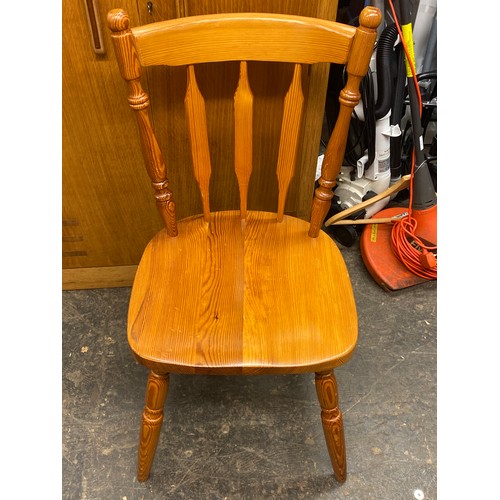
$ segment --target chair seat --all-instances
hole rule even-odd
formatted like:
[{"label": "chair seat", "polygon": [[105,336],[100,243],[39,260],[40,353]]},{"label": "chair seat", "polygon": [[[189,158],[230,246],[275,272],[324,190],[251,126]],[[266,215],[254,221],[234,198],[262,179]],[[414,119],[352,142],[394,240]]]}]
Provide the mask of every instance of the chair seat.
[{"label": "chair seat", "polygon": [[249,211],[246,221],[241,220],[239,211],[212,212],[209,225],[201,216],[187,218],[178,223],[178,236],[170,237],[164,229],[152,239],[145,250],[136,274],[131,296],[128,319],[128,338],[131,349],[139,361],[153,369],[179,373],[223,374],[293,373],[327,370],[343,364],[351,355],[357,339],[357,314],[348,273],[339,249],[329,236],[322,232],[317,239],[307,236],[309,223],[287,215],[282,222],[277,222],[274,213]]}]

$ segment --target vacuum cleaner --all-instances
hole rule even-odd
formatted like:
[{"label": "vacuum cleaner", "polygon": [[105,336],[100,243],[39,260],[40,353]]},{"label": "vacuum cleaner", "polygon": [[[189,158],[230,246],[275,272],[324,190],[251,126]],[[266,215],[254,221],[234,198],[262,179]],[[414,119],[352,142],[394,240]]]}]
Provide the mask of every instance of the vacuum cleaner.
[{"label": "vacuum cleaner", "polygon": [[[433,111],[422,113],[421,87],[417,80],[416,63],[409,6],[405,0],[400,2],[400,16],[396,15],[393,3],[389,1],[394,21],[383,30],[378,40],[371,73],[376,73],[377,100],[373,110],[376,125],[374,137],[368,136],[366,152],[354,163],[348,154],[338,177],[332,207],[325,223],[325,230],[344,245],[351,245],[359,232],[361,254],[366,267],[376,282],[386,290],[396,290],[437,278],[437,201],[436,192],[437,176],[431,177],[429,155],[425,152],[423,120],[426,129]],[[425,0],[420,3],[416,23],[424,28],[415,31],[418,37],[419,70],[428,70],[430,64],[428,54],[435,52],[435,30],[436,26],[435,1]],[[369,72],[362,86],[362,106],[354,111],[357,122],[362,122],[365,130],[370,126],[370,106],[373,99]],[[422,71],[420,75],[431,95],[436,91],[437,72]],[[409,189],[408,208],[399,206],[383,208],[404,189]],[[407,151],[404,160],[401,126],[403,119],[411,133],[406,141]],[[421,49],[427,39],[427,52]]]}]

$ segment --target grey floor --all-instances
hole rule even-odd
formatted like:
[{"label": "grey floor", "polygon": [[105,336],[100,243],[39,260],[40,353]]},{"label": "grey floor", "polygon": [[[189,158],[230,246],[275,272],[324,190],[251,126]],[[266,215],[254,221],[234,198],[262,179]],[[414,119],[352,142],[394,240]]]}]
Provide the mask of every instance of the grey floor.
[{"label": "grey floor", "polygon": [[436,315],[437,282],[429,282],[407,289],[389,293],[381,289],[367,273],[356,244],[351,248],[341,247],[352,279],[359,315],[359,343],[353,358],[336,372],[344,420],[348,463],[348,480],[341,486],[334,480],[324,440],[312,375],[237,377],[172,376],[164,424],[151,477],[147,483],[139,483],[136,478],[136,451],[147,371],[133,360],[126,341],[126,315],[130,289],[124,288],[63,292],[63,402],[62,487],[64,499],[260,499],[279,498],[302,499],[433,499],[437,498],[436,427]]}]

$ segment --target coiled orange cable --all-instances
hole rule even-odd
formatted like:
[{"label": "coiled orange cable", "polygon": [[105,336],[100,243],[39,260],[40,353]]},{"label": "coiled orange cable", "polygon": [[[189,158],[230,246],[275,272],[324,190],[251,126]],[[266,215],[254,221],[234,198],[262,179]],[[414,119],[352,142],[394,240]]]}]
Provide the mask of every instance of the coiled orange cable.
[{"label": "coiled orange cable", "polygon": [[[394,222],[391,235],[392,250],[401,262],[414,274],[425,279],[433,280],[437,278],[437,259],[434,252],[437,251],[437,246],[430,246],[425,244],[416,236],[417,226],[417,220],[412,216],[413,194],[413,183],[415,168],[415,153],[413,149],[412,155],[411,172],[409,190],[409,198],[408,215]],[[422,100],[417,78],[413,59],[410,54],[407,46],[396,14],[392,0],[388,0],[405,54],[410,67],[419,103],[420,117],[422,113]]]}]

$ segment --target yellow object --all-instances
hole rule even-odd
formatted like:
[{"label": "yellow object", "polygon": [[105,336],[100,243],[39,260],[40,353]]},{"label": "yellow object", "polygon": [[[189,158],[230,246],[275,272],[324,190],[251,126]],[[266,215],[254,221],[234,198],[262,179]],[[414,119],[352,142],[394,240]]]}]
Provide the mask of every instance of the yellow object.
[{"label": "yellow object", "polygon": [[[411,22],[407,24],[401,26],[401,27],[405,43],[414,68],[415,66],[415,62],[414,45],[412,31],[412,27]],[[413,76],[412,68],[407,58],[405,56],[406,72],[408,78]]]}]

